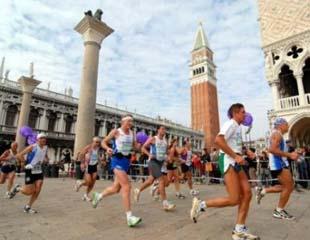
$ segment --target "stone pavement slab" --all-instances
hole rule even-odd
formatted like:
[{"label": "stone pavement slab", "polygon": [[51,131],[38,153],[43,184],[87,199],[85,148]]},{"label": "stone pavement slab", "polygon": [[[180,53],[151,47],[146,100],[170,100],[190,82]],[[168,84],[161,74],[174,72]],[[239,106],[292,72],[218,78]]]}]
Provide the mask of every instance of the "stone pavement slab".
[{"label": "stone pavement slab", "polygon": [[[194,224],[189,217],[189,212],[191,205],[191,198],[187,193],[187,198],[179,201],[174,195],[172,185],[168,189],[168,196],[177,206],[175,212],[163,212],[160,203],[152,200],[148,190],[142,193],[140,203],[132,205],[134,214],[143,218],[143,222],[138,228],[128,228],[125,221],[125,215],[122,208],[120,194],[110,197],[101,202],[97,209],[93,209],[90,204],[81,200],[84,189],[77,193],[73,191],[74,179],[64,179],[46,179],[39,199],[34,206],[40,213],[33,215],[23,213],[23,207],[28,198],[20,194],[11,200],[4,198],[5,186],[1,185],[0,192],[0,240],[59,240],[94,240],[98,239],[125,240],[151,240],[155,239],[170,240],[180,240],[185,239],[196,240],[224,240],[231,239],[231,231],[234,225],[236,208],[208,209],[206,213],[200,217],[198,223]],[[248,225],[253,233],[257,234],[264,240],[310,240],[310,191],[300,193],[294,192],[288,206],[288,211],[298,218],[294,221],[277,220],[272,217],[272,212],[278,200],[278,194],[270,195],[264,198],[260,206],[256,205],[253,197],[247,225]],[[221,185],[198,185],[201,197],[211,198],[225,194],[225,188]],[[96,181],[95,190],[101,190],[112,183],[109,181]],[[182,185],[183,192],[188,193],[186,186]],[[23,178],[18,178],[17,182],[23,183]],[[133,183],[135,187],[139,183]]]}]

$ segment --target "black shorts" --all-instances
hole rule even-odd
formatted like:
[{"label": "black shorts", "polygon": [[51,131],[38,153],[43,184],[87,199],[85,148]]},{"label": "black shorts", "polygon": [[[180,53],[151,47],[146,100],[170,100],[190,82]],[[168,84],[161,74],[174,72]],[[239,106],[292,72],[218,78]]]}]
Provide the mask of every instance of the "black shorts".
[{"label": "black shorts", "polygon": [[176,168],[178,167],[173,164],[175,163],[168,163],[167,166],[167,170],[171,170],[170,171],[178,169]]},{"label": "black shorts", "polygon": [[[279,175],[282,173],[283,169],[288,169],[288,167],[284,167],[284,168],[277,170],[272,170],[270,171],[272,179],[278,179]],[[272,180],[271,184],[272,186],[276,185],[280,185],[280,182],[277,180]]]},{"label": "black shorts", "polygon": [[33,174],[31,173],[31,169],[26,169],[25,172],[25,183],[26,185],[30,184],[34,184],[36,181],[43,180],[44,178],[43,173],[37,174]]},{"label": "black shorts", "polygon": [[5,165],[1,167],[1,172],[5,174],[8,174],[12,172],[16,172],[16,166],[14,165]]},{"label": "black shorts", "polygon": [[90,174],[97,173],[97,164],[95,165],[88,165],[86,173]]},{"label": "black shorts", "polygon": [[192,170],[192,166],[189,166],[185,164],[181,164],[181,169],[182,173],[184,173],[188,172]]}]

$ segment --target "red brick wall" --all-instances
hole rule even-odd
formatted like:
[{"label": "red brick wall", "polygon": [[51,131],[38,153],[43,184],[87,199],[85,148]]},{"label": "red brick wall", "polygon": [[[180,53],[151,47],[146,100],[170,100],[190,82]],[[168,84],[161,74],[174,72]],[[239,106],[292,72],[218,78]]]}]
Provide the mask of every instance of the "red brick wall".
[{"label": "red brick wall", "polygon": [[205,134],[205,146],[210,150],[214,145],[214,140],[219,131],[219,118],[218,107],[217,94],[217,90],[215,86],[208,82],[201,83],[191,86],[191,110],[192,128],[196,130],[203,130]]}]

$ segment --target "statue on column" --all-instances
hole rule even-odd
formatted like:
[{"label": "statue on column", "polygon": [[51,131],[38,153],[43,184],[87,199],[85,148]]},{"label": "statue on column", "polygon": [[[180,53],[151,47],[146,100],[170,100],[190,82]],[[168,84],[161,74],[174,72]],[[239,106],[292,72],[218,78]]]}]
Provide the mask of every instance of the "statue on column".
[{"label": "statue on column", "polygon": [[101,21],[101,19],[103,12],[101,9],[97,9],[94,15],[93,15],[91,10],[89,10],[85,12],[84,11],[85,16],[89,16],[94,18],[99,21]]},{"label": "statue on column", "polygon": [[8,76],[10,72],[10,70],[6,70],[5,74],[4,79],[8,80]]},{"label": "statue on column", "polygon": [[29,68],[29,74],[30,78],[34,78],[34,64],[35,63],[31,62]]}]

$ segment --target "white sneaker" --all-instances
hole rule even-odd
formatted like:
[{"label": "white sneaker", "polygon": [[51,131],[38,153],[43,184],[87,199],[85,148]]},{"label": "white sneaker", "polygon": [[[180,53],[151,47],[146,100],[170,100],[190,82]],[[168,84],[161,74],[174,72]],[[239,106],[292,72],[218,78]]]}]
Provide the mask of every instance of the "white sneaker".
[{"label": "white sneaker", "polygon": [[138,224],[142,222],[142,219],[140,217],[130,216],[127,220],[127,225],[130,227],[134,227],[138,225]]},{"label": "white sneaker", "polygon": [[82,198],[83,201],[91,202],[93,200],[91,198],[86,195],[88,194],[84,194]]},{"label": "white sneaker", "polygon": [[155,194],[158,189],[158,183],[156,182],[154,182],[151,187],[150,192],[150,193],[152,196],[153,198]]},{"label": "white sneaker", "polygon": [[261,238],[257,236],[250,233],[248,228],[246,227],[245,226],[241,232],[238,232],[234,229],[232,233],[232,239],[235,240],[258,240]]},{"label": "white sneaker", "polygon": [[176,207],[176,205],[172,203],[168,202],[168,203],[163,205],[163,209],[166,211],[171,211],[175,209]]},{"label": "white sneaker", "polygon": [[192,203],[192,207],[190,213],[190,217],[192,221],[193,219],[194,223],[197,223],[198,218],[204,210],[202,209],[201,208],[201,200],[200,200],[196,197],[194,197]]},{"label": "white sneaker", "polygon": [[77,193],[80,189],[82,184],[83,183],[79,180],[77,180],[75,185],[74,188]]},{"label": "white sneaker", "polygon": [[10,196],[10,192],[8,190],[5,194],[5,198],[8,198],[9,200]]},{"label": "white sneaker", "polygon": [[139,202],[140,192],[141,191],[137,188],[135,188],[134,191],[134,200],[137,204]]}]

